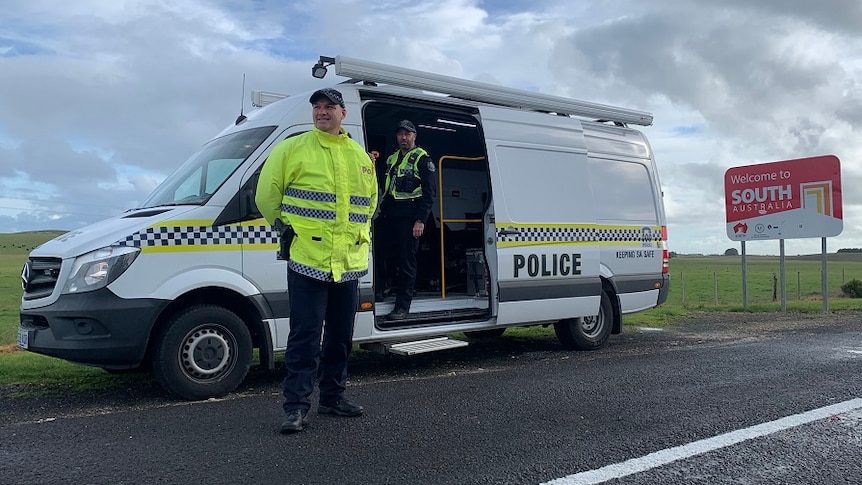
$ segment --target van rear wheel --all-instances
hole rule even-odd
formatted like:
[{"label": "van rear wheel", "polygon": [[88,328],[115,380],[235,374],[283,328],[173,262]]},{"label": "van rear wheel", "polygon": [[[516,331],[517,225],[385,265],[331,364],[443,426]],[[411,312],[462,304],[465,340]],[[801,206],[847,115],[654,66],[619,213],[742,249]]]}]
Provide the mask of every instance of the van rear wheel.
[{"label": "van rear wheel", "polygon": [[613,309],[609,295],[603,289],[601,297],[598,315],[586,317],[573,318],[562,320],[554,324],[555,333],[558,339],[565,348],[572,350],[592,350],[597,349],[605,343],[611,334],[613,319]]},{"label": "van rear wheel", "polygon": [[177,314],[160,333],[153,353],[153,370],[157,378],[165,389],[185,399],[198,400],[223,396],[234,390],[244,379],[250,367],[252,355],[252,343],[249,331],[240,317],[225,308],[213,305],[197,305]]}]

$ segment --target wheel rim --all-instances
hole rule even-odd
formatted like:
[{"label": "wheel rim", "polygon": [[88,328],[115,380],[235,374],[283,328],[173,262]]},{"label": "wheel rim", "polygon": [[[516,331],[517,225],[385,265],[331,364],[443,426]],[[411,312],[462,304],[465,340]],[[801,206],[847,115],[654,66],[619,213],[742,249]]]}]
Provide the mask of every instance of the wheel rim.
[{"label": "wheel rim", "polygon": [[233,337],[224,327],[213,325],[204,325],[196,328],[189,332],[183,340],[183,344],[178,353],[178,359],[181,367],[188,376],[197,380],[204,381],[211,380],[225,374],[232,362],[232,350],[236,345]]},{"label": "wheel rim", "polygon": [[581,326],[583,334],[589,337],[594,337],[598,335],[602,328],[602,324],[604,321],[604,311],[600,308],[599,315],[594,316],[584,317],[581,320]]}]

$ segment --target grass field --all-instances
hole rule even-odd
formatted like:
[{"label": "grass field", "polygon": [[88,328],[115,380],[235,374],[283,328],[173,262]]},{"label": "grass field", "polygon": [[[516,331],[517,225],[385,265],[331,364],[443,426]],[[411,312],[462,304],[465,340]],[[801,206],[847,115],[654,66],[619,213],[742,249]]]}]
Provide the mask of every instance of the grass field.
[{"label": "grass field", "polygon": [[8,346],[15,343],[18,323],[18,313],[22,295],[21,276],[22,269],[30,251],[44,242],[53,238],[62,233],[61,231],[40,231],[34,232],[7,234],[0,234],[0,350],[5,349],[8,353]]},{"label": "grass field", "polygon": [[[671,285],[668,301],[659,308],[624,317],[626,325],[664,325],[693,311],[780,311],[780,301],[773,301],[773,274],[779,275],[779,257],[747,256],[748,306],[743,309],[741,281],[741,258],[737,256],[680,257],[670,260]],[[40,383],[43,387],[60,386],[67,388],[100,388],[106,386],[119,386],[150,379],[148,375],[115,376],[101,370],[31,353],[20,351],[15,344],[18,322],[18,312],[22,293],[20,277],[22,267],[32,249],[61,233],[55,230],[28,233],[0,234],[0,385]],[[786,290],[788,311],[822,312],[820,255],[786,257]],[[829,310],[862,309],[862,299],[844,298],[840,289],[841,284],[854,278],[862,280],[862,254],[829,254],[828,277]],[[543,332],[547,329],[529,328],[518,332]]]},{"label": "grass field", "polygon": [[[704,311],[751,311],[762,312],[781,311],[780,259],[776,256],[746,256],[747,306],[743,305],[741,256],[707,256],[701,257],[679,256],[670,260],[671,285],[667,302],[660,307],[626,317],[624,323],[638,325],[661,325],[693,310]],[[818,312],[823,310],[821,283],[821,255],[816,255],[785,257],[785,280],[786,310],[801,312]],[[828,253],[827,276],[827,293],[829,310],[862,310],[862,299],[850,299],[841,292],[841,284],[852,279],[862,280],[862,253]],[[773,291],[778,299],[773,301]]]},{"label": "grass field", "polygon": [[[727,307],[742,306],[741,258],[737,256],[683,257],[671,259],[670,270],[672,281],[668,305],[683,305],[696,307],[717,306]],[[805,302],[817,301],[822,305],[821,290],[821,263],[819,255],[815,257],[805,256],[785,259],[786,296],[788,304],[803,308]],[[781,297],[779,257],[748,256],[746,260],[748,304],[770,306],[773,296],[773,277],[777,287],[777,298]],[[827,284],[829,302],[840,306],[857,303],[844,298],[841,289],[843,282],[853,279],[862,279],[862,254],[843,253],[828,255]]]}]

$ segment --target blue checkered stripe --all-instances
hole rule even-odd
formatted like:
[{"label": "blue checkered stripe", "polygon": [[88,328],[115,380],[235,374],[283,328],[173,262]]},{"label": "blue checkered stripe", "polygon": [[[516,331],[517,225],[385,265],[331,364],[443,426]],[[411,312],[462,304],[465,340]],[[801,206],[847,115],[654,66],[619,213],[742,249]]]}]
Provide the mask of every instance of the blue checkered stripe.
[{"label": "blue checkered stripe", "polygon": [[[326,272],[319,269],[290,260],[288,262],[288,266],[290,270],[311,278],[321,281],[328,282],[333,282],[334,280],[331,272]],[[357,280],[364,276],[368,273],[367,269],[367,270],[346,272],[342,273],[342,282]]]},{"label": "blue checkered stripe", "polygon": [[291,197],[312,201],[335,203],[336,201],[336,194],[330,193],[306,190],[289,187],[285,191],[285,195]]},{"label": "blue checkered stripe", "polygon": [[213,246],[239,244],[276,244],[278,240],[278,234],[267,226],[162,226],[160,227],[151,227],[135,233],[118,242],[119,245],[137,247],[196,246]]},{"label": "blue checkered stripe", "polygon": [[371,198],[369,197],[351,195],[349,200],[351,205],[355,205],[359,206],[368,207],[371,205]]},{"label": "blue checkered stripe", "polygon": [[650,229],[645,238],[641,227],[624,228],[566,227],[545,227],[535,226],[533,227],[518,227],[519,234],[502,234],[506,227],[497,227],[497,242],[549,243],[594,242],[652,242],[661,241],[661,230]]},{"label": "blue checkered stripe", "polygon": [[508,234],[501,234],[502,228],[497,227],[497,237],[498,241],[516,242],[557,242],[580,241],[589,241],[593,239],[594,228],[556,227],[551,228],[537,227],[518,227],[520,233],[516,235]]},{"label": "blue checkered stripe", "polygon": [[336,212],[333,210],[305,208],[293,205],[283,204],[281,206],[282,213],[283,212],[309,218],[328,220],[336,220]]},{"label": "blue checkered stripe", "polygon": [[369,218],[368,214],[359,214],[351,212],[348,217],[349,222],[358,223],[359,223],[363,224],[368,222],[368,218]]},{"label": "blue checkered stripe", "polygon": [[600,229],[596,229],[595,240],[602,242],[653,242],[661,240],[661,231],[657,231],[652,229],[648,232],[644,233],[641,228],[613,229]]}]

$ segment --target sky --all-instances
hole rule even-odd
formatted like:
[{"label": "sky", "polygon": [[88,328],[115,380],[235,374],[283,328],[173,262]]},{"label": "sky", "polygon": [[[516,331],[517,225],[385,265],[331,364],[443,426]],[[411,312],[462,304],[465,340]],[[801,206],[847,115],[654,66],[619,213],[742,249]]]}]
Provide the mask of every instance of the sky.
[{"label": "sky", "polygon": [[[321,81],[311,77],[310,68],[319,56],[343,55],[495,84],[652,112],[655,124],[639,128],[650,140],[659,169],[668,224],[668,248],[681,254],[716,254],[741,245],[726,236],[724,173],[727,168],[831,154],[841,161],[844,230],[840,236],[828,239],[827,251],[862,246],[862,149],[862,3],[857,0],[649,0],[406,0],[286,0],[55,0],[0,0],[0,233],[48,229],[71,230],[118,214],[139,204],[166,177],[202,145],[250,108],[250,90],[295,94],[343,81],[332,73]],[[821,238],[786,239],[787,255],[820,253]],[[747,254],[779,254],[778,240],[746,243]]]}]

